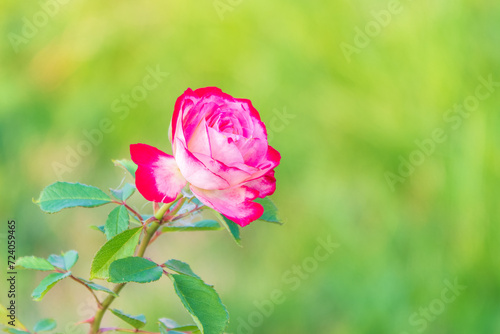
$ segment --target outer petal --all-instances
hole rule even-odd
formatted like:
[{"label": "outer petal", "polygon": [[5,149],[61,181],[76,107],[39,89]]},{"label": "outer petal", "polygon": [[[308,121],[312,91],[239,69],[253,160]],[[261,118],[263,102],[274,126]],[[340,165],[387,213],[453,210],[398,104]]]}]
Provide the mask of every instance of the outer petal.
[{"label": "outer petal", "polygon": [[175,161],[174,157],[163,152],[154,147],[144,144],[134,144],[130,146],[131,158],[138,166],[136,173],[136,185],[138,190],[147,200],[151,201],[167,203],[172,202],[177,196],[181,190],[186,185],[186,181],[182,175]]},{"label": "outer petal", "polygon": [[273,169],[279,165],[281,158],[281,156],[279,152],[269,145],[268,148],[266,156],[257,167],[262,170],[269,171],[267,170]]},{"label": "outer petal", "polygon": [[257,197],[258,193],[250,188],[243,186],[230,188],[223,190],[204,190],[191,185],[190,187],[195,196],[203,203],[219,212],[241,226],[245,226],[261,217],[264,211],[263,207],[259,204],[251,201]]},{"label": "outer petal", "polygon": [[250,115],[256,119],[260,121],[261,120],[260,116],[258,112],[253,106],[252,102],[248,99],[236,98],[234,98],[235,101],[248,110]]},{"label": "outer petal", "polygon": [[276,180],[274,176],[274,170],[270,170],[269,172],[262,176],[244,183],[244,185],[258,192],[258,197],[263,198],[267,196],[271,195],[275,192],[276,186]]},{"label": "outer petal", "polygon": [[[259,178],[267,174],[279,165],[281,158],[280,153],[269,145],[265,159],[257,166],[258,171],[254,172],[251,177],[248,178],[244,181],[251,181]],[[272,175],[274,176],[274,170]]]}]

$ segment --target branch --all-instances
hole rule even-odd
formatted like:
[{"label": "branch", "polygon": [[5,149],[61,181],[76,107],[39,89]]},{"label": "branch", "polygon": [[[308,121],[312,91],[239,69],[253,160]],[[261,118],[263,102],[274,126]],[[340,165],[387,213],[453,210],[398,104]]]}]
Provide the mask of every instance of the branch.
[{"label": "branch", "polygon": [[[165,213],[170,207],[174,202],[165,204],[155,213],[155,217],[158,221],[153,221],[150,227],[148,227],[137,252],[137,256],[143,257],[146,250],[152,237],[161,225]],[[104,332],[100,328],[100,324],[105,313],[109,307],[116,297],[112,295],[108,295],[102,303],[98,309],[95,316],[90,329],[89,334],[96,334]],[[122,283],[115,286],[114,291],[117,296],[126,284],[127,283]],[[138,333],[136,329],[132,332]],[[185,201],[182,198],[180,202]],[[141,332],[144,333],[152,333],[150,332]],[[180,194],[178,198],[180,198]],[[142,223],[142,216],[141,221]]]},{"label": "branch", "polygon": [[86,284],[78,278],[71,274],[69,277],[75,281],[81,284],[86,287],[91,294],[92,294],[96,301],[98,305],[98,307],[101,307],[102,305],[100,301],[92,289]]},{"label": "branch", "polygon": [[195,212],[203,209],[204,207],[204,205],[200,206],[198,206],[195,208],[185,213],[181,214],[170,220],[170,222],[173,222],[186,217]]},{"label": "branch", "polygon": [[143,223],[144,220],[143,219],[141,215],[133,209],[127,204],[124,202],[120,204],[122,204],[123,205],[138,218],[141,223]]}]

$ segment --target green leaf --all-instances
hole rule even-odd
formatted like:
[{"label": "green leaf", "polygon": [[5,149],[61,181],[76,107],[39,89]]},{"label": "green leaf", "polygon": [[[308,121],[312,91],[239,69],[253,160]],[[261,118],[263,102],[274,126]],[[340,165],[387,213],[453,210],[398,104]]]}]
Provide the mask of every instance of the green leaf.
[{"label": "green leaf", "polygon": [[36,323],[36,324],[34,327],[34,332],[49,331],[54,329],[55,327],[56,329],[56,321],[53,319],[43,319]]},{"label": "green leaf", "polygon": [[169,269],[181,274],[188,275],[193,277],[200,278],[200,277],[195,274],[187,263],[174,259],[172,259],[165,262],[163,265]]},{"label": "green leaf", "polygon": [[114,162],[115,166],[119,166],[123,168],[127,171],[135,178],[135,173],[137,169],[138,168],[136,164],[131,161],[127,159],[123,159],[121,160],[113,160],[113,164]]},{"label": "green leaf", "polygon": [[[183,333],[186,332],[190,332],[197,331],[198,329],[198,327],[193,325],[189,325],[185,326],[182,326],[174,328],[172,329]],[[174,333],[172,331],[168,333]]]},{"label": "green leaf", "polygon": [[48,271],[55,270],[54,266],[51,264],[45,259],[33,256],[25,256],[27,257],[22,257],[17,260],[15,265],[18,267],[26,269],[30,269],[44,271]]},{"label": "green leaf", "polygon": [[86,280],[82,278],[77,278],[80,280],[86,285],[93,290],[98,291],[102,291],[112,295],[116,297],[118,297],[118,295],[113,291],[108,288],[101,285],[95,283],[91,281]]},{"label": "green leaf", "polygon": [[63,269],[65,269],[65,264],[63,256],[52,254],[48,257],[48,261],[54,266]]},{"label": "green leaf", "polygon": [[71,250],[63,254],[62,252],[62,256],[53,254],[48,257],[48,261],[54,266],[65,270],[70,270],[77,261],[78,259],[78,252],[74,251],[75,250]]},{"label": "green leaf", "polygon": [[240,246],[241,246],[240,227],[240,226],[235,223],[221,214],[219,214],[220,220],[220,221],[225,227],[232,237],[235,242]]},{"label": "green leaf", "polygon": [[126,314],[119,310],[115,309],[111,309],[111,312],[118,317],[137,329],[139,329],[145,326],[146,324],[146,319],[144,315],[133,316]]},{"label": "green leaf", "polygon": [[193,223],[185,224],[178,224],[165,226],[162,228],[162,232],[184,232],[203,231],[220,230],[221,228],[218,222],[214,220],[204,220]]},{"label": "green leaf", "polygon": [[90,278],[91,280],[95,278],[106,279],[110,278],[108,273],[110,264],[116,260],[133,255],[135,249],[138,243],[142,227],[127,230],[117,235],[105,243],[96,254],[92,262]]},{"label": "green leaf", "polygon": [[78,252],[74,250],[71,250],[63,254],[64,259],[65,267],[66,270],[70,270],[78,260],[79,256],[78,257]]},{"label": "green leaf", "polygon": [[128,257],[114,261],[110,266],[109,271],[110,282],[117,283],[135,282],[140,283],[148,283],[160,279],[163,273],[163,269],[154,262],[141,257]]},{"label": "green leaf", "polygon": [[171,329],[174,328],[179,327],[179,324],[175,321],[171,319],[167,318],[160,318],[159,320],[159,324],[161,328],[162,326],[167,329]]},{"label": "green leaf", "polygon": [[95,187],[77,183],[59,182],[55,182],[44,189],[41,194],[39,199],[34,203],[37,203],[43,211],[50,213],[54,213],[66,208],[81,206],[82,207],[96,207],[111,202],[111,198],[101,190]]},{"label": "green leaf", "polygon": [[129,183],[125,183],[125,184],[122,188],[118,189],[110,189],[110,190],[114,197],[118,199],[119,200],[124,201],[126,200],[135,192],[136,188],[134,184]]},{"label": "green leaf", "polygon": [[219,334],[224,332],[229,320],[229,316],[227,311],[213,287],[206,284],[200,279],[195,277],[184,275],[172,274],[168,276],[173,282],[176,292],[184,306],[188,310],[202,334]]},{"label": "green leaf", "polygon": [[98,225],[100,226],[92,225],[89,227],[94,230],[99,231],[103,233],[105,233],[105,229],[104,225]]},{"label": "green leaf", "polygon": [[173,320],[166,318],[163,318],[159,319],[159,326],[161,334],[166,333],[171,334],[197,331],[198,327],[193,325],[189,325],[181,326],[178,324]]},{"label": "green leaf", "polygon": [[278,224],[283,225],[282,221],[278,218],[278,212],[277,208],[270,198],[266,197],[264,198],[258,198],[254,200],[256,202],[262,205],[264,209],[263,215],[258,219],[264,221]]},{"label": "green leaf", "polygon": [[32,294],[32,298],[36,301],[40,301],[51,288],[59,281],[71,275],[71,272],[68,272],[64,273],[52,273],[50,274],[42,280],[40,284],[36,287]]},{"label": "green leaf", "polygon": [[113,209],[108,216],[104,228],[105,233],[108,240],[112,238],[122,232],[128,229],[129,221],[129,216],[128,211],[125,206],[121,205]]}]

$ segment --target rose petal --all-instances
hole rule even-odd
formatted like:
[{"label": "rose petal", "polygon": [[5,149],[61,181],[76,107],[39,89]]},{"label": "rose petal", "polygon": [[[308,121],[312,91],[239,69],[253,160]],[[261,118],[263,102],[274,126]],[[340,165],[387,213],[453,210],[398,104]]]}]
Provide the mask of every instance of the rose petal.
[{"label": "rose petal", "polygon": [[190,152],[186,148],[184,144],[179,138],[175,138],[174,143],[177,148],[175,154],[175,159],[180,170],[185,179],[190,183],[196,186],[206,189],[223,189],[230,186],[228,182],[219,176],[210,171],[207,167]]},{"label": "rose petal", "polygon": [[[211,172],[220,177],[228,182],[229,186],[233,186],[238,184],[248,179],[252,178],[252,174],[244,170],[237,167],[231,167],[224,164],[206,155],[201,154],[197,153],[192,154],[207,167]],[[217,189],[222,189],[221,187]]]},{"label": "rose petal", "polygon": [[271,195],[275,192],[276,186],[276,180],[274,176],[274,170],[271,170],[262,176],[244,183],[244,185],[258,192],[258,197],[263,198],[267,196]]},{"label": "rose petal", "polygon": [[250,116],[260,121],[261,120],[260,116],[258,112],[253,106],[252,102],[248,99],[237,98],[233,98],[233,99],[249,112]]},{"label": "rose petal", "polygon": [[182,127],[184,135],[187,141],[190,141],[192,136],[194,135],[199,128],[200,124],[206,121],[206,115],[210,113],[219,108],[219,104],[212,102],[210,102],[204,99],[197,102],[192,106],[188,108],[183,110],[182,119]]},{"label": "rose petal", "polygon": [[[281,157],[280,153],[272,147],[268,146],[267,154],[265,158],[256,168],[248,167],[258,171],[252,172],[250,177],[245,180],[248,181],[261,177],[280,164]],[[238,166],[238,168],[243,169],[242,166]]]},{"label": "rose petal", "polygon": [[250,188],[243,186],[230,188],[222,190],[208,190],[200,189],[191,185],[190,187],[193,193],[201,202],[219,212],[242,227],[245,226],[261,217],[264,211],[263,207],[259,204],[251,201],[257,197],[258,193]]},{"label": "rose petal", "polygon": [[265,157],[267,153],[268,147],[267,140],[259,138],[251,138],[249,139],[243,139],[237,142],[236,144],[243,157],[245,164],[251,166],[257,166]]},{"label": "rose petal", "polygon": [[[218,98],[221,102],[225,98],[233,99],[230,95],[223,93],[218,87],[206,87],[194,90],[188,88],[176,101],[174,111],[171,123],[171,131],[169,131],[169,138],[172,143],[177,131],[179,121],[184,121],[186,116],[191,116],[191,122],[196,118],[198,121],[205,116],[196,112],[192,115],[187,112],[192,109],[197,112],[197,108],[193,108],[200,100],[209,101],[214,98]],[[199,123],[195,120],[195,126]]]},{"label": "rose petal", "polygon": [[211,155],[211,149],[210,142],[208,134],[208,129],[205,121],[203,119],[198,125],[197,129],[192,134],[187,145],[189,151],[195,153],[200,153],[208,155]]},{"label": "rose petal", "polygon": [[163,152],[154,147],[144,144],[134,144],[130,146],[131,158],[138,166],[136,173],[136,185],[138,190],[147,200],[151,201],[167,203],[172,202],[177,197],[181,190],[186,185],[186,181],[182,175],[175,161],[174,157]]},{"label": "rose petal", "polygon": [[269,171],[267,170],[273,169],[279,165],[281,158],[281,156],[279,152],[269,145],[268,148],[267,153],[265,158],[257,167],[262,170]]},{"label": "rose petal", "polygon": [[232,139],[210,127],[207,128],[208,133],[211,156],[214,159],[223,163],[228,166],[239,163],[244,163],[243,157],[238,148]]}]

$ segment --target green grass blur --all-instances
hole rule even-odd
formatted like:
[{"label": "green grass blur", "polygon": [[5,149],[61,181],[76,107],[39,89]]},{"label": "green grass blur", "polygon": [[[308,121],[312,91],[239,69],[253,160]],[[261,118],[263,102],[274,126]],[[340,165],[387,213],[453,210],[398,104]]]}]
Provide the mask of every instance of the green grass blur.
[{"label": "green grass blur", "polygon": [[[112,164],[110,159],[129,158],[128,144],[143,142],[170,152],[167,131],[175,100],[186,89],[214,85],[235,96],[251,99],[272,133],[270,143],[282,153],[282,162],[277,171],[278,189],[273,197],[286,223],[283,227],[256,222],[243,230],[243,249],[236,246],[225,232],[166,235],[147,253],[157,261],[175,258],[189,262],[197,273],[216,287],[232,315],[228,333],[245,334],[471,333],[500,333],[500,227],[499,183],[500,171],[500,86],[493,87],[486,98],[473,100],[481,77],[500,82],[500,3],[492,0],[426,1],[402,0],[398,13],[384,18],[386,25],[376,24],[374,14],[387,9],[391,1],[341,0],[326,2],[245,0],[220,2],[231,8],[219,16],[212,1],[118,1],[96,2],[68,0],[45,23],[39,13],[45,3],[8,0],[0,3],[0,194],[1,220],[17,219],[18,254],[43,256],[71,249],[79,250],[80,258],[74,272],[88,278],[90,262],[105,238],[88,226],[104,224],[109,208],[67,210],[54,215],[45,215],[30,201],[47,185],[58,179],[53,163],[65,164],[70,150],[84,149],[85,132],[97,130],[104,118],[110,120],[112,129],[59,179],[106,188],[118,186],[126,175]],[[54,317],[62,333],[86,333],[86,326],[72,327],[73,323],[91,315],[92,302],[83,288],[64,280],[37,303],[29,296],[43,274],[25,271],[18,275],[18,318],[30,327],[42,317]],[[154,320],[166,316],[187,324],[192,322],[173,294],[170,282],[163,279],[149,286],[129,285],[114,306],[131,314],[144,313],[152,323],[145,328],[155,330]],[[170,73],[135,106],[118,110],[112,104],[141,84],[150,67]],[[320,238],[329,238],[340,245],[325,261],[311,261]],[[422,159],[411,174],[390,185],[386,172],[398,174],[402,159],[408,160]],[[355,36],[367,26],[374,29],[348,61],[340,48],[343,42],[355,46]],[[37,14],[40,26],[35,33],[14,48],[11,41]],[[442,290],[455,281],[467,287],[452,302],[443,301]],[[470,113],[449,112],[450,108],[465,102],[474,104]],[[270,295],[280,289],[285,300],[269,309]],[[427,143],[436,129],[443,129],[445,140]],[[417,141],[426,143],[431,154],[419,155]],[[306,267],[311,272],[293,273],[294,266]],[[109,325],[121,323],[109,315],[104,322]],[[0,254],[0,265],[5,269],[6,253]],[[2,224],[1,237],[4,246],[6,226]],[[8,298],[2,293],[0,302],[6,304]],[[267,305],[264,313],[255,305]]]}]

